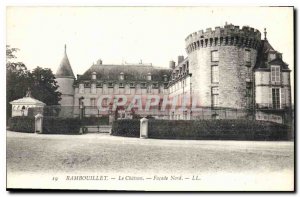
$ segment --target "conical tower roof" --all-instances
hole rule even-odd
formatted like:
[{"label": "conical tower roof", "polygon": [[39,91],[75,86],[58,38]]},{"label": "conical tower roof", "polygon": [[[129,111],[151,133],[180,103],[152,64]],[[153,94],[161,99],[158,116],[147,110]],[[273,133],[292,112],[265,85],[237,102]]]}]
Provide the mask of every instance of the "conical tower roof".
[{"label": "conical tower roof", "polygon": [[58,78],[75,78],[74,74],[69,61],[66,51],[66,44],[65,47],[64,56],[57,71],[55,76]]}]

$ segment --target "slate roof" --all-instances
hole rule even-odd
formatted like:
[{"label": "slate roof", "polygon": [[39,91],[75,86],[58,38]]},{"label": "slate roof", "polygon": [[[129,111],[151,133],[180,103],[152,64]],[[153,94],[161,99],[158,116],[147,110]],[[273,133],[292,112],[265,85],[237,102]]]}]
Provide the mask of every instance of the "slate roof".
[{"label": "slate roof", "polygon": [[64,56],[57,71],[55,75],[57,79],[58,78],[62,78],[64,77],[71,78],[75,78],[74,74],[69,61],[66,51],[66,45],[65,48]]},{"label": "slate roof", "polygon": [[165,68],[158,68],[151,65],[135,64],[137,65],[113,65],[95,64],[90,67],[83,75],[78,76],[77,83],[80,81],[91,80],[92,73],[96,71],[96,74],[97,80],[104,81],[119,81],[119,77],[121,72],[125,73],[124,74],[124,80],[121,81],[147,81],[147,76],[149,72],[151,75],[151,81],[162,82],[164,81],[164,75],[167,75],[167,79],[169,80],[170,75],[172,71],[171,69]]},{"label": "slate roof", "polygon": [[268,54],[273,52],[274,53],[278,53],[271,45],[268,41],[269,40],[262,40],[259,48],[257,54],[257,59],[256,64],[254,68],[255,69],[265,70],[269,70],[271,65],[277,64],[275,65],[281,65],[283,70],[284,69],[289,70],[288,66],[281,58],[277,57],[277,58],[273,60],[268,62]]},{"label": "slate roof", "polygon": [[283,67],[283,69],[289,69],[288,66],[289,65],[285,63],[282,59],[278,58],[275,59],[267,63],[270,65],[282,65]]}]

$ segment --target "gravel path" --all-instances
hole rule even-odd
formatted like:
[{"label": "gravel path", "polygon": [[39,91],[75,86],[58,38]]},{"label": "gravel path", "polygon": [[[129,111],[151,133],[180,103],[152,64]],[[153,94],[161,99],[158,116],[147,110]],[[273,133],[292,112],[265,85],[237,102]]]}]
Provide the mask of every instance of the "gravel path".
[{"label": "gravel path", "polygon": [[251,170],[265,170],[274,171],[293,168],[293,142],[287,142],[229,141],[162,140],[152,139],[145,139],[116,137],[103,134],[91,134],[74,136],[70,135],[43,135],[7,132],[7,166],[9,171],[52,171],[94,170],[106,172],[125,171],[133,170],[137,172],[143,171],[147,169],[157,172],[171,172],[220,171],[233,172]]},{"label": "gravel path", "polygon": [[124,173],[139,174],[143,173],[170,174],[178,173],[185,174],[212,174],[225,173],[240,174],[244,173],[253,174],[259,174],[287,172],[293,177],[294,163],[294,142],[288,142],[241,141],[214,141],[180,140],[169,140],[147,139],[116,137],[103,134],[69,135],[44,135],[19,133],[7,131],[7,168],[8,176],[25,173],[69,173],[74,172],[78,173],[83,172],[96,173]]}]

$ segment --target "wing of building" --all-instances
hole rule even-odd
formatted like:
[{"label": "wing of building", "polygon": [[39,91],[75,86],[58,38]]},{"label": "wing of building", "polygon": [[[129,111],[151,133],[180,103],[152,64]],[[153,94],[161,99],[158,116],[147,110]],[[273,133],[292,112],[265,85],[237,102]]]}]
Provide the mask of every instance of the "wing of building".
[{"label": "wing of building", "polygon": [[[282,58],[282,54],[273,48],[266,37],[262,40],[260,31],[247,26],[241,27],[227,24],[223,27],[209,28],[192,33],[185,39],[187,56],[178,56],[178,62],[170,61],[169,68],[160,68],[147,64],[122,64],[118,65],[104,64],[99,60],[82,74],[75,78],[65,50],[63,59],[56,76],[62,94],[61,107],[68,109],[61,115],[68,116],[79,116],[80,104],[84,104],[85,116],[97,116],[112,113],[110,105],[116,102],[117,95],[125,95],[126,99],[125,107],[119,109],[120,117],[129,117],[132,111],[126,111],[126,107],[131,104],[135,97],[139,96],[146,99],[142,101],[143,108],[151,96],[159,96],[159,102],[149,111],[141,110],[137,112],[142,116],[150,115],[157,118],[178,119],[199,119],[222,118],[232,119],[239,118],[250,118],[285,123],[291,111],[291,99],[290,70]],[[163,105],[168,106],[176,98],[176,108],[167,108],[163,113],[161,109]],[[101,111],[98,105],[107,106],[107,110]],[[168,105],[164,104],[163,98],[168,98]],[[101,103],[98,102],[101,97]],[[183,104],[187,106],[182,108]]]}]

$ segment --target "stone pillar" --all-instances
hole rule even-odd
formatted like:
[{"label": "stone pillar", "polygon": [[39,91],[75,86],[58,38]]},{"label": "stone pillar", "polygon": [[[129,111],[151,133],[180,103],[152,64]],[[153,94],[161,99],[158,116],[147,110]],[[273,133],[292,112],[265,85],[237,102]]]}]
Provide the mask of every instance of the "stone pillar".
[{"label": "stone pillar", "polygon": [[140,119],[140,138],[148,138],[148,120],[147,118],[144,118]]},{"label": "stone pillar", "polygon": [[113,114],[109,114],[109,125],[113,125],[112,124],[114,120],[114,115]]},{"label": "stone pillar", "polygon": [[35,133],[42,133],[43,131],[43,115],[39,113],[39,115],[38,113],[35,117]]},{"label": "stone pillar", "polygon": [[83,103],[84,97],[83,96],[79,98],[79,116],[80,120],[82,120],[84,116],[84,112],[85,114],[84,109],[84,101]]}]

